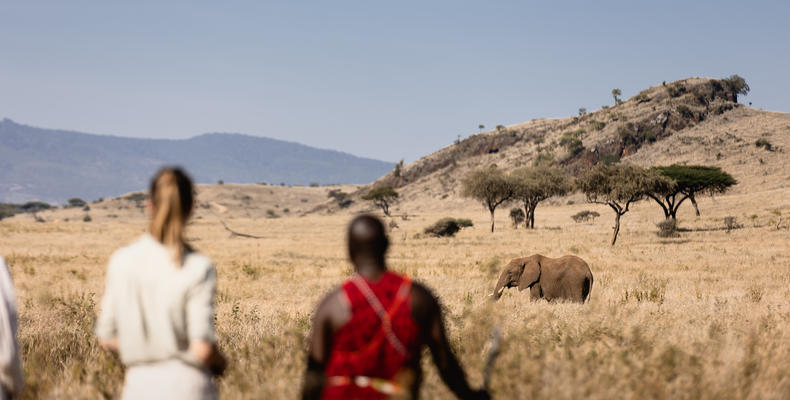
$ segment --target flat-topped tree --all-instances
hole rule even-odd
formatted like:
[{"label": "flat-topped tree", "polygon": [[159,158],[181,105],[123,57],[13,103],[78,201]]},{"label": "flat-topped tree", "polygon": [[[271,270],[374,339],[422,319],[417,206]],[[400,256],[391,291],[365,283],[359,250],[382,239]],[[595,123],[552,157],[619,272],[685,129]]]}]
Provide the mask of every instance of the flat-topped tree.
[{"label": "flat-topped tree", "polygon": [[744,78],[736,74],[721,80],[732,95],[733,101],[738,102],[738,95],[742,95],[746,96],[750,92],[750,88]]},{"label": "flat-topped tree", "polygon": [[372,201],[377,207],[381,208],[385,215],[390,216],[389,209],[392,204],[398,199],[399,195],[390,185],[385,184],[373,188],[369,192],[362,196],[363,201],[364,200]]},{"label": "flat-topped tree", "polygon": [[528,229],[534,229],[534,220],[535,210],[539,203],[551,197],[565,195],[573,190],[573,186],[568,177],[563,171],[558,168],[544,165],[541,166],[520,168],[512,172],[509,177],[511,181],[513,190],[513,199],[523,204],[525,219],[525,227]]},{"label": "flat-topped tree", "polygon": [[615,212],[615,224],[613,228],[612,247],[616,242],[620,227],[620,217],[628,212],[631,204],[644,198],[648,193],[667,191],[674,183],[653,170],[649,170],[630,164],[615,164],[609,165],[599,164],[577,177],[577,186],[585,195],[588,202],[607,205]]},{"label": "flat-topped tree", "polygon": [[462,189],[461,194],[463,197],[472,198],[481,202],[487,208],[490,213],[491,219],[491,232],[494,232],[495,221],[494,218],[495,209],[500,205],[512,199],[513,195],[513,188],[509,178],[500,170],[493,166],[479,169],[473,171],[466,175],[462,181]]},{"label": "flat-topped tree", "polygon": [[719,167],[694,165],[672,165],[656,167],[653,169],[676,184],[664,191],[650,192],[646,194],[662,207],[666,219],[676,219],[677,212],[681,204],[686,200],[690,200],[695,209],[696,215],[700,216],[699,208],[694,196],[699,193],[712,195],[724,193],[738,181],[730,175],[723,171]]}]

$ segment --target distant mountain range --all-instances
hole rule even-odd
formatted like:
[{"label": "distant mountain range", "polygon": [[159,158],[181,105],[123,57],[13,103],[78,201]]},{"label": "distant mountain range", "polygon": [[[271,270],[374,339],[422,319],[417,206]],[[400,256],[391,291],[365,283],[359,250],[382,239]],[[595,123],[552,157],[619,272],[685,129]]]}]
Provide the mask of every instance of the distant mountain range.
[{"label": "distant mountain range", "polygon": [[359,157],[337,151],[319,149],[291,142],[240,134],[213,133],[182,140],[140,139],[36,128],[5,119],[0,122],[0,202],[22,202],[34,200],[61,203],[72,197],[80,197],[89,201],[101,197],[109,197],[147,188],[150,177],[160,166],[175,164],[184,166],[198,183],[215,183],[219,181],[239,183],[302,184],[359,184],[368,183],[392,170],[394,163]]}]

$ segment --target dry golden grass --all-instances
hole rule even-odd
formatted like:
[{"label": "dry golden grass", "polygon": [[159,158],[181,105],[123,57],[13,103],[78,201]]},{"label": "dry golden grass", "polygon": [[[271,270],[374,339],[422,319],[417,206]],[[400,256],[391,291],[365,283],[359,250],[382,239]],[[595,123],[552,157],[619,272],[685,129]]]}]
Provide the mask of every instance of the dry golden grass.
[{"label": "dry golden grass", "polygon": [[[479,385],[491,327],[501,323],[504,333],[503,350],[492,377],[494,398],[633,398],[772,399],[790,398],[790,249],[787,223],[776,228],[779,217],[790,216],[787,188],[754,194],[738,194],[699,200],[703,217],[695,218],[690,207],[681,209],[680,227],[692,229],[673,239],[658,239],[655,224],[662,218],[658,207],[645,201],[624,217],[622,233],[615,249],[607,246],[613,217],[605,207],[584,204],[539,206],[535,231],[514,230],[506,219],[507,208],[499,210],[496,234],[487,233],[487,213],[468,202],[454,213],[431,213],[395,220],[400,227],[391,232],[390,266],[431,286],[444,304],[450,337],[474,385]],[[267,236],[263,239],[230,238],[216,219],[208,215],[193,222],[188,234],[197,248],[215,260],[219,274],[217,321],[220,344],[232,363],[219,384],[224,399],[296,398],[299,389],[311,312],[320,297],[352,272],[345,255],[344,234],[350,215],[262,219],[236,218],[229,221],[236,230]],[[96,217],[89,224],[81,221],[37,223],[18,218],[0,222],[0,252],[8,260],[18,292],[20,308],[20,341],[28,388],[23,398],[102,398],[119,393],[123,371],[115,358],[99,349],[91,332],[109,254],[145,231],[145,219],[131,216],[123,218]],[[494,306],[485,301],[503,264],[511,258],[536,253],[554,256],[574,253],[589,261],[595,278],[589,305],[531,303],[527,294],[511,289]],[[423,228],[443,216],[471,217],[477,225],[445,239],[415,237]],[[423,399],[452,398],[427,358]],[[575,224],[569,216],[588,208],[602,213],[593,224]],[[720,229],[725,216],[734,215],[746,227],[728,233]]]}]

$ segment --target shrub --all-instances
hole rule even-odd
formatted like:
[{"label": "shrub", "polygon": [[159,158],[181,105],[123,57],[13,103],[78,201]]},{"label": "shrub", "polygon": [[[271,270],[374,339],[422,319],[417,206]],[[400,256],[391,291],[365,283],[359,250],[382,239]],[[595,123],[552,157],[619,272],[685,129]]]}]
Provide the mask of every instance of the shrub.
[{"label": "shrub", "polygon": [[279,218],[279,216],[274,210],[270,209],[269,208],[266,212],[266,218],[272,219],[277,218]]},{"label": "shrub", "polygon": [[759,139],[755,142],[755,146],[759,148],[764,148],[765,150],[773,152],[775,150],[772,144],[767,140],[763,138],[760,139]]},{"label": "shrub", "polygon": [[606,165],[610,165],[615,164],[620,162],[620,156],[616,154],[604,154],[599,157],[599,162],[600,162]]},{"label": "shrub", "polygon": [[[346,193],[339,189],[333,189],[328,192],[327,197],[332,198],[338,201],[343,200],[347,197],[347,193]],[[308,199],[303,199],[306,200]]]},{"label": "shrub", "polygon": [[672,98],[678,97],[685,93],[686,91],[686,87],[681,84],[677,83],[672,85],[666,86],[666,88],[668,95]]},{"label": "shrub", "polygon": [[642,92],[633,97],[633,101],[634,100],[639,104],[643,103],[648,102],[651,100],[647,95],[646,93]]},{"label": "shrub", "polygon": [[560,140],[559,144],[567,149],[571,156],[575,155],[579,153],[584,150],[583,144],[580,138],[587,132],[582,129],[577,129],[579,130],[564,132]]},{"label": "shrub", "polygon": [[83,219],[83,222],[91,222],[92,220],[92,219],[89,215],[85,215]]},{"label": "shrub", "polygon": [[681,115],[684,118],[689,119],[694,118],[694,112],[688,107],[684,105],[678,105],[676,109]]},{"label": "shrub", "polygon": [[601,215],[595,211],[586,210],[578,212],[571,217],[574,221],[574,222],[578,223],[590,221],[594,221],[594,220]]},{"label": "shrub", "polygon": [[606,123],[595,120],[590,120],[589,122],[592,127],[593,130],[599,131],[604,129],[606,125]]},{"label": "shrub", "polygon": [[471,227],[473,226],[473,223],[471,219],[464,219],[458,218],[460,219],[456,219],[456,223],[462,228]]},{"label": "shrub", "polygon": [[217,185],[223,185],[224,183],[225,182],[221,179],[217,181]]},{"label": "shrub", "polygon": [[122,198],[124,199],[136,202],[140,202],[144,201],[148,199],[148,194],[147,194],[143,192],[136,192],[138,193],[133,193],[128,195]]},{"label": "shrub", "polygon": [[509,215],[512,221],[514,229],[518,227],[517,226],[525,220],[525,215],[523,210],[519,207],[515,207],[510,210],[510,211]]},{"label": "shrub", "polygon": [[703,93],[695,89],[692,93],[699,104],[707,106],[709,104],[707,96]]},{"label": "shrub", "polygon": [[677,223],[675,219],[670,218],[663,221],[657,224],[658,229],[659,227],[658,236],[665,238],[672,237],[678,237],[677,228]]},{"label": "shrub", "polygon": [[544,153],[546,154],[541,154],[537,155],[537,156],[533,162],[533,166],[540,166],[544,165],[549,166],[553,165],[555,162],[553,154],[549,153]]},{"label": "shrub", "polygon": [[19,208],[25,212],[36,212],[44,210],[52,209],[52,206],[47,203],[42,202],[38,201],[32,201],[24,204]]},{"label": "shrub", "polygon": [[75,197],[76,198],[69,198],[67,202],[69,207],[83,207],[87,204],[83,199]]},{"label": "shrub", "polygon": [[425,228],[424,233],[427,235],[437,237],[451,237],[453,236],[464,227],[463,225],[471,224],[471,220],[459,220],[447,217],[439,220],[429,227]]},{"label": "shrub", "polygon": [[309,187],[318,187],[320,186],[319,183],[315,182],[310,182],[309,185]]},{"label": "shrub", "polygon": [[572,157],[580,153],[585,149],[583,144],[580,139],[573,138],[566,140],[562,139],[561,143],[567,150]]},{"label": "shrub", "polygon": [[[401,159],[395,166],[393,170],[393,176],[396,177],[400,177],[401,175],[404,163],[404,159]],[[459,137],[459,144],[460,142],[460,135]]]}]

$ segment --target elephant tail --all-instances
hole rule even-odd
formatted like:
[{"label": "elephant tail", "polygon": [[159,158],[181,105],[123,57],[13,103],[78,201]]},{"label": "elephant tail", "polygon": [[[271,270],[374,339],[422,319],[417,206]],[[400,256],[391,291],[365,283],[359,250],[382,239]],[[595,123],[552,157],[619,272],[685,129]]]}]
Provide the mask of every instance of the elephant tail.
[{"label": "elephant tail", "polygon": [[590,300],[590,295],[593,283],[593,279],[592,276],[588,276],[590,277],[585,277],[584,280],[582,287],[582,302],[589,302]]}]

